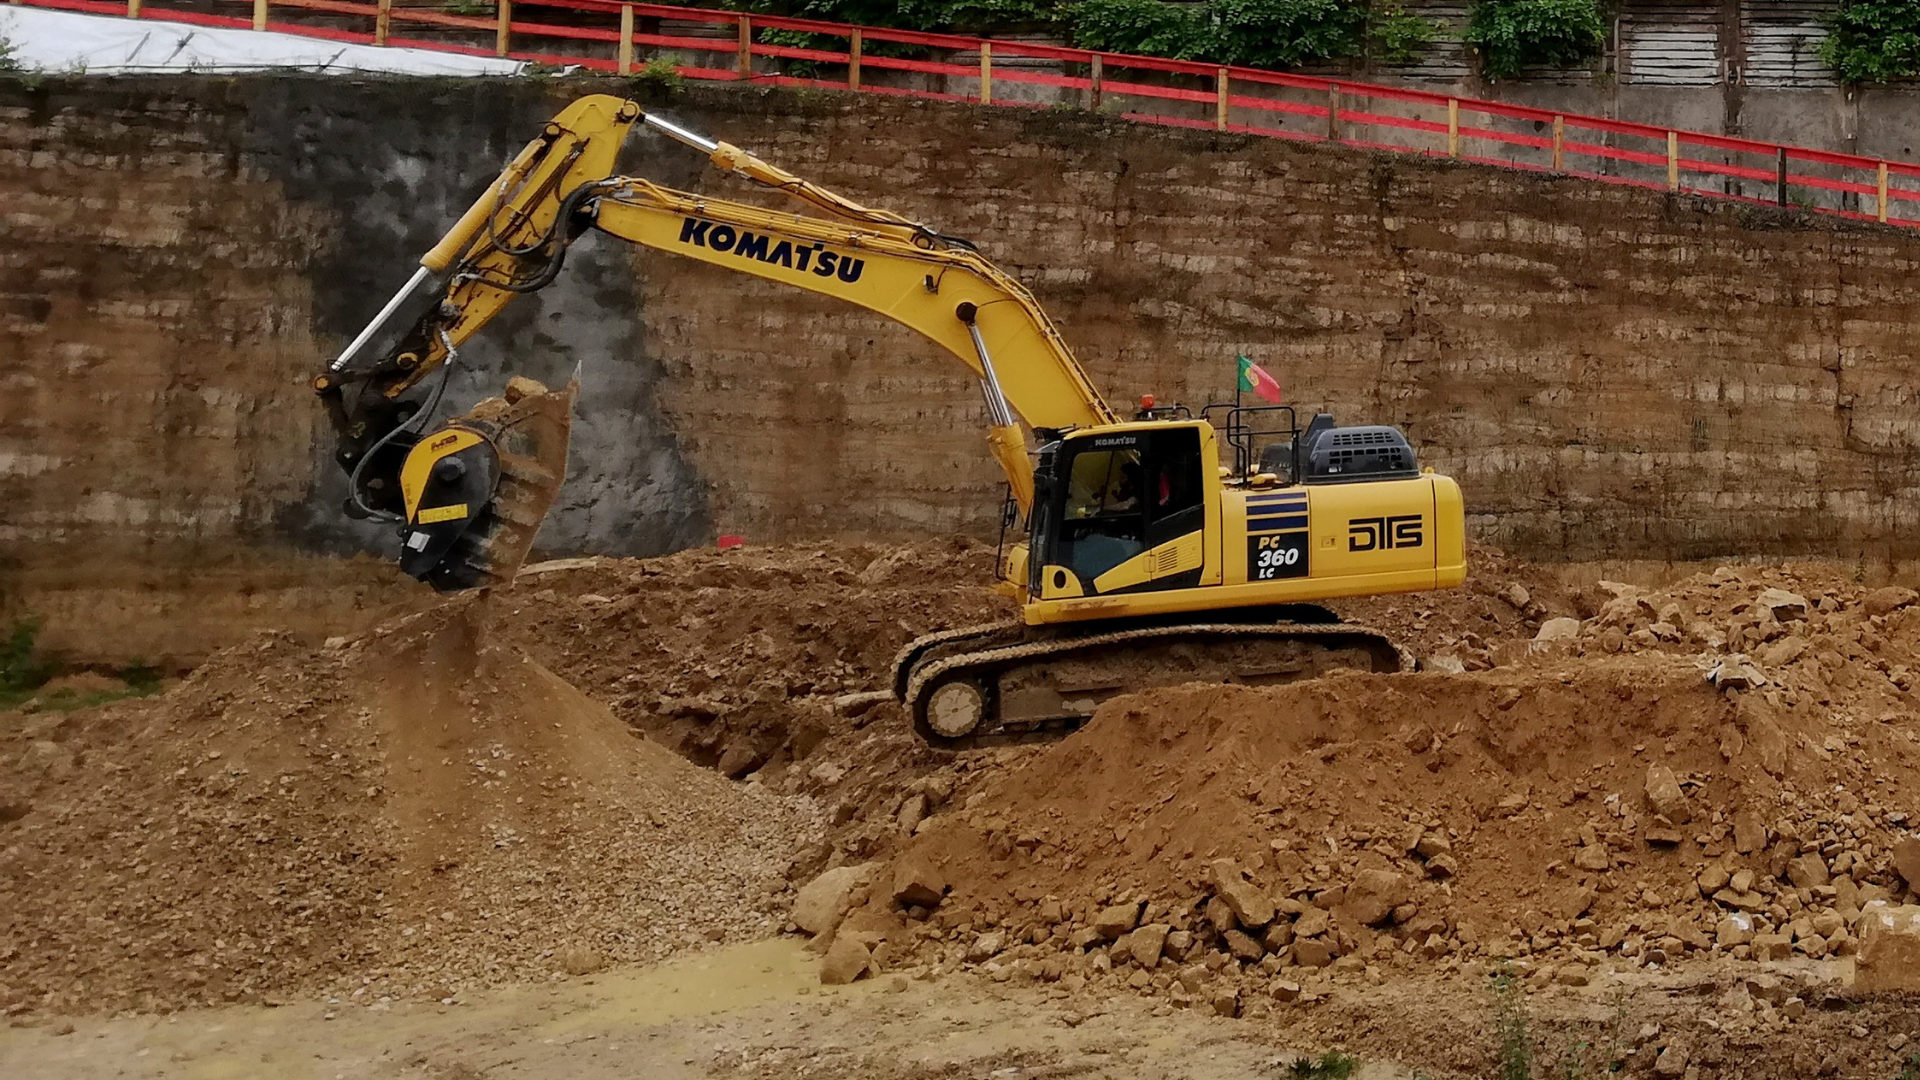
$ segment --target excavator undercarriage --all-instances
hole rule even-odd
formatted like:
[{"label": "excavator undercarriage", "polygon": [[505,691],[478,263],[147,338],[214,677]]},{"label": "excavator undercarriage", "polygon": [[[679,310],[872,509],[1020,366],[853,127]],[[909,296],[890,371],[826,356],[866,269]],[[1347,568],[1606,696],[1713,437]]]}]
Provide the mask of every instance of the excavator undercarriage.
[{"label": "excavator undercarriage", "polygon": [[1028,626],[1013,621],[950,630],[922,636],[904,647],[894,661],[894,694],[909,710],[916,733],[932,746],[956,750],[1057,736],[1081,727],[1104,701],[1125,693],[1190,682],[1269,686],[1311,678],[1339,669],[1385,673],[1412,669],[1412,658],[1381,631],[1340,622],[1332,612],[1309,604],[1215,614],[1205,621],[1143,620],[1130,624]]}]

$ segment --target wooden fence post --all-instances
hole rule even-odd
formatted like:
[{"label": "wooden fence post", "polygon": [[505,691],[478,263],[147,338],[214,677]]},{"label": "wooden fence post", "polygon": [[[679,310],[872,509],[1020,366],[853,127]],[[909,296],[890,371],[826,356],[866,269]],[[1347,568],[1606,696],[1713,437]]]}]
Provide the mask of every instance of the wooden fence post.
[{"label": "wooden fence post", "polygon": [[753,75],[752,44],[752,30],[750,17],[744,14],[739,17],[738,28],[737,79],[750,81]]},{"label": "wooden fence post", "polygon": [[1679,135],[1677,131],[1668,130],[1667,135],[1667,190],[1676,192],[1680,189],[1679,178]]},{"label": "wooden fence post", "polygon": [[983,40],[980,44],[980,99],[982,104],[992,104],[992,58],[991,43]]},{"label": "wooden fence post", "polygon": [[127,17],[131,19],[136,19],[140,18],[141,8],[141,0],[127,0]]},{"label": "wooden fence post", "polygon": [[633,57],[634,11],[632,4],[622,4],[620,22],[620,39],[617,56],[618,74],[626,77],[632,73]]},{"label": "wooden fence post", "polygon": [[855,27],[851,32],[849,52],[848,86],[850,90],[859,90],[861,86],[861,66],[863,46],[863,38],[861,29]]},{"label": "wooden fence post", "polygon": [[497,0],[496,55],[503,58],[509,55],[510,48],[510,29],[512,0]]},{"label": "wooden fence post", "polygon": [[1888,165],[1884,160],[1878,163],[1877,174],[1877,218],[1879,222],[1884,223],[1888,220]]},{"label": "wooden fence post", "polygon": [[1789,200],[1787,180],[1788,174],[1787,149],[1783,146],[1777,149],[1777,204],[1782,207],[1789,205]]},{"label": "wooden fence post", "polygon": [[1553,122],[1552,153],[1552,169],[1556,172],[1564,172],[1564,116],[1555,115]]},{"label": "wooden fence post", "polygon": [[1090,66],[1090,109],[1098,110],[1101,104],[1103,88],[1103,64],[1101,55],[1096,53],[1091,57]]},{"label": "wooden fence post", "polygon": [[1328,87],[1328,130],[1327,139],[1334,141],[1339,141],[1341,137],[1340,130],[1340,111],[1341,93],[1337,84],[1330,83]]},{"label": "wooden fence post", "polygon": [[1459,100],[1450,98],[1448,102],[1448,156],[1458,158],[1460,153]]},{"label": "wooden fence post", "polygon": [[386,46],[390,32],[390,26],[391,0],[379,0],[374,37],[374,44],[378,46]]},{"label": "wooden fence post", "polygon": [[268,0],[254,0],[253,9],[252,28],[257,31],[263,31],[267,28],[268,20]]},{"label": "wooden fence post", "polygon": [[1216,81],[1217,99],[1216,114],[1217,130],[1226,131],[1229,127],[1229,73],[1227,67],[1222,66],[1217,69]]}]

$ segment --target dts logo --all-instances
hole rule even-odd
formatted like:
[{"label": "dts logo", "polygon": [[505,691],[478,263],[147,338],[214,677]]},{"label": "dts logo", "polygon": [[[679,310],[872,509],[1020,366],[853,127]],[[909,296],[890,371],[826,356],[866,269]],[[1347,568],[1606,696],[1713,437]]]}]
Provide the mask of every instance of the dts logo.
[{"label": "dts logo", "polygon": [[1349,520],[1348,551],[1355,552],[1414,547],[1422,546],[1424,540],[1421,515],[1416,514]]}]

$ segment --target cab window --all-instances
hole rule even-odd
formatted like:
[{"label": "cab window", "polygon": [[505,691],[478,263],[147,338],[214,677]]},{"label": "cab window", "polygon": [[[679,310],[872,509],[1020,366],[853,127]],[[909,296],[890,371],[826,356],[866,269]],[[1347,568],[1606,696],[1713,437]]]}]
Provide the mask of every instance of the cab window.
[{"label": "cab window", "polygon": [[1141,553],[1145,548],[1145,484],[1138,450],[1086,450],[1074,456],[1069,472],[1062,526],[1060,559],[1086,585],[1101,574]]}]

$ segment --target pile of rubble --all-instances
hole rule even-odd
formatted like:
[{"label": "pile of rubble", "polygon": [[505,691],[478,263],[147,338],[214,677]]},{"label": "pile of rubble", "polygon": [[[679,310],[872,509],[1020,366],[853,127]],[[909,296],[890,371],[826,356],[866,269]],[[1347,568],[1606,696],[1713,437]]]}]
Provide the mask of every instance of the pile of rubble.
[{"label": "pile of rubble", "polygon": [[[848,971],[858,941],[868,967],[976,968],[995,977],[1136,990],[1225,1010],[1323,994],[1330,979],[1508,962],[1536,983],[1583,986],[1604,968],[1666,968],[1687,961],[1779,962],[1821,979],[1828,960],[1855,958],[1865,987],[1912,982],[1913,883],[1920,878],[1919,806],[1920,718],[1908,693],[1920,621],[1910,590],[1854,588],[1837,574],[1771,570],[1704,573],[1661,591],[1611,586],[1612,598],[1570,630],[1545,619],[1536,641],[1507,646],[1491,671],[1393,676],[1343,675],[1272,689],[1188,686],[1112,701],[1082,733],[1017,765],[932,822],[891,863],[841,869],[829,882],[847,920],[822,927]],[[1799,995],[1768,991],[1757,1008],[1774,1009]]]},{"label": "pile of rubble", "polygon": [[363,1005],[398,997],[453,997],[472,985],[540,980],[776,932],[785,909],[792,852],[823,832],[812,803],[727,781],[639,737],[595,702],[489,632],[499,613],[474,597],[314,650],[274,636],[219,654],[166,696],[84,712],[14,715],[0,732],[0,965],[0,1006],[9,1012],[156,1009],[322,992]]}]

